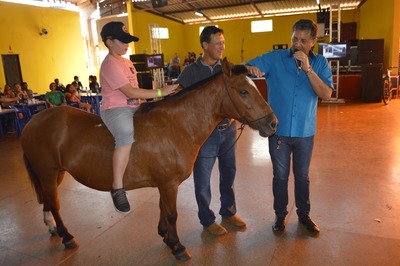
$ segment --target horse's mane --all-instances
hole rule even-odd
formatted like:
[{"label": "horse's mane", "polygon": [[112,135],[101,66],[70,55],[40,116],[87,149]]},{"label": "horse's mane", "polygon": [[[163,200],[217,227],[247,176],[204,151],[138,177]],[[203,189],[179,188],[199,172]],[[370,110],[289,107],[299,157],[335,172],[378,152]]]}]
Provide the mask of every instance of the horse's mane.
[{"label": "horse's mane", "polygon": [[[181,90],[176,94],[171,96],[166,96],[163,100],[151,102],[142,103],[138,111],[144,113],[145,113],[149,111],[161,103],[166,102],[174,101],[179,98],[191,91],[201,88],[202,86],[212,80],[218,76],[222,75],[222,71],[219,72],[205,79],[200,81],[193,84],[189,87]],[[248,73],[247,68],[243,65],[233,65],[232,70],[232,74],[235,75],[246,74]]]}]

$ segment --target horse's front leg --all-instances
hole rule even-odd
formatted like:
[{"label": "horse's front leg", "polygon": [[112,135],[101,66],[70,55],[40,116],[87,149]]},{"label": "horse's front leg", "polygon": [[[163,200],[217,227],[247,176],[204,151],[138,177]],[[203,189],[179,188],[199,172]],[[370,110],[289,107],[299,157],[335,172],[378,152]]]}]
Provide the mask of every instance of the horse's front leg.
[{"label": "horse's front leg", "polygon": [[159,187],[160,195],[160,219],[158,227],[159,232],[163,233],[164,237],[163,241],[171,248],[172,252],[176,259],[184,261],[190,259],[191,255],[186,249],[180,242],[177,233],[176,225],[177,217],[177,207],[176,209],[178,186],[174,185],[171,187],[166,186],[162,187]]},{"label": "horse's front leg", "polygon": [[167,225],[166,214],[164,210],[166,209],[164,207],[163,209],[161,197],[160,198],[159,204],[160,212],[160,217],[158,225],[158,234],[162,237],[164,238],[166,236],[167,230]]}]

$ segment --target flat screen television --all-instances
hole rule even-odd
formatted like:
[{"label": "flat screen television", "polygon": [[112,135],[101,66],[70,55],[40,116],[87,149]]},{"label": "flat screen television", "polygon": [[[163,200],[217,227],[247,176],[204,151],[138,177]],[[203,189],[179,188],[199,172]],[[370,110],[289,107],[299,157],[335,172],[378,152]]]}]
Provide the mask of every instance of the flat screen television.
[{"label": "flat screen television", "polygon": [[164,59],[163,54],[153,54],[149,55],[146,55],[146,67],[147,69],[151,69],[164,68]]},{"label": "flat screen television", "polygon": [[319,43],[318,50],[321,55],[328,59],[343,59],[347,57],[349,52],[349,48],[347,43]]}]

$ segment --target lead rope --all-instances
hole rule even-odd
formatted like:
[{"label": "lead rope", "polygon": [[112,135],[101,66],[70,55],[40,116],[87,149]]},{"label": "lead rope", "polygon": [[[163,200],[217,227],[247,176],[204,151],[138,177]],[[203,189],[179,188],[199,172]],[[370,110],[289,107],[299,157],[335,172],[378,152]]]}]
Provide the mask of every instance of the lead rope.
[{"label": "lead rope", "polygon": [[242,123],[240,127],[236,130],[240,130],[240,132],[233,144],[225,151],[215,156],[198,156],[198,158],[210,158],[219,157],[225,154],[233,148],[236,144],[238,140],[241,136],[243,132],[244,128],[247,125],[243,123]]}]

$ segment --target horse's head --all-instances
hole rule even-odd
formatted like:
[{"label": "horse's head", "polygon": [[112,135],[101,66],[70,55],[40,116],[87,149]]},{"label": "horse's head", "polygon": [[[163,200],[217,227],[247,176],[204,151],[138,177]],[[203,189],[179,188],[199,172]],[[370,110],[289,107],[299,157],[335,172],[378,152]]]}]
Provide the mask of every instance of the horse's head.
[{"label": "horse's head", "polygon": [[275,134],[278,121],[271,108],[263,98],[253,81],[247,77],[247,70],[245,66],[241,65],[234,66],[224,57],[222,64],[222,69],[224,82],[224,86],[228,96],[224,101],[223,107],[227,117],[231,117],[245,124],[248,124],[251,128],[259,130],[260,136],[265,137]]}]

